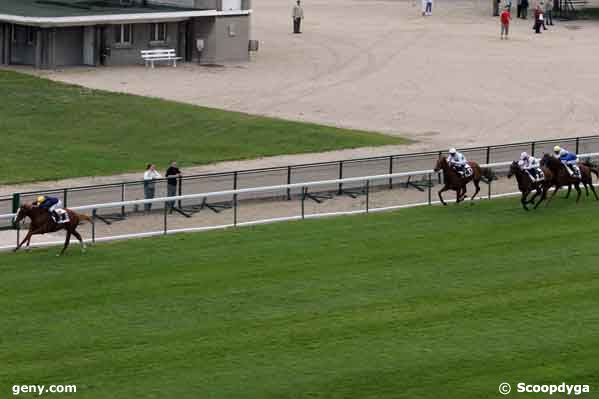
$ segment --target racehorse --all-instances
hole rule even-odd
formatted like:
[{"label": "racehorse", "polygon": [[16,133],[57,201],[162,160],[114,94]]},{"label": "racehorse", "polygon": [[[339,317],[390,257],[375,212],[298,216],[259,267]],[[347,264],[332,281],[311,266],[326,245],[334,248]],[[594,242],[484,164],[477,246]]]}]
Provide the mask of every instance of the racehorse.
[{"label": "racehorse", "polygon": [[92,222],[92,219],[86,215],[79,214],[69,209],[65,209],[68,215],[69,221],[64,223],[56,223],[51,216],[48,210],[40,208],[31,204],[24,204],[17,210],[16,215],[13,221],[15,224],[19,223],[28,216],[31,221],[28,232],[24,239],[17,246],[14,251],[18,251],[26,241],[28,249],[32,235],[52,233],[62,230],[66,230],[66,237],[63,249],[57,256],[63,255],[70,242],[71,235],[73,235],[79,240],[83,253],[85,250],[86,246],[76,229],[82,220]]},{"label": "racehorse", "polygon": [[[541,202],[545,200],[549,189],[553,184],[553,176],[551,170],[545,167],[541,168],[545,178],[541,181],[533,182],[527,173],[521,169],[517,161],[514,161],[510,166],[509,172],[507,176],[509,178],[515,176],[518,183],[518,187],[522,194],[521,201],[523,208],[528,211],[527,204],[533,204],[536,198],[540,195],[541,197],[534,206],[535,210]],[[528,195],[535,190],[535,193],[532,198],[528,201]]]},{"label": "racehorse", "polygon": [[443,171],[444,182],[444,186],[438,193],[439,199],[443,205],[447,205],[443,198],[442,193],[449,190],[456,191],[456,204],[466,199],[467,184],[472,181],[475,187],[475,193],[471,196],[472,201],[480,191],[480,181],[483,176],[490,180],[493,180],[493,172],[488,168],[482,168],[475,162],[468,162],[468,164],[471,168],[472,172],[470,176],[466,177],[463,176],[449,164],[446,157],[440,156],[437,161],[434,170],[436,172]]},{"label": "racehorse", "polygon": [[568,185],[568,197],[573,185],[577,192],[577,197],[576,202],[579,202],[581,195],[580,182],[584,185],[588,195],[588,188],[590,187],[597,201],[599,198],[593,185],[592,176],[592,172],[599,178],[599,170],[587,164],[582,164],[578,165],[580,170],[581,177],[580,178],[570,174],[565,165],[557,158],[549,154],[545,154],[541,161],[541,165],[546,167],[551,170],[553,177],[552,185],[555,186],[555,191],[549,199],[548,204],[557,193],[561,187]]}]

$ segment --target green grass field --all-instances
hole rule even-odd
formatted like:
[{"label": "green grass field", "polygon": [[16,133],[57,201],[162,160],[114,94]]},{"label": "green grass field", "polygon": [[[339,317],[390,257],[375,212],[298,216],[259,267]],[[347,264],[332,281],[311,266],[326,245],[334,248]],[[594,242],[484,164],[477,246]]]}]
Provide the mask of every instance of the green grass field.
[{"label": "green grass field", "polygon": [[9,71],[0,71],[0,141],[5,150],[0,160],[0,184],[83,176],[106,175],[130,171],[143,171],[148,162],[156,163],[163,170],[171,159],[178,159],[182,166],[205,164],[227,160],[247,159],[274,155],[318,152],[339,149],[407,143],[405,139],[367,132],[260,117],[143,97],[92,90],[76,86],[72,86]]},{"label": "green grass field", "polygon": [[[65,258],[55,258],[56,248],[17,254],[0,254],[0,397],[10,397],[12,384],[78,384],[77,398],[374,398],[464,399],[499,398],[498,385],[503,382],[591,384],[591,394],[580,397],[596,399],[599,386],[599,260],[597,202],[556,200],[549,209],[526,213],[511,199],[460,206],[420,208],[391,213],[308,221],[98,245],[83,256],[74,246]],[[525,395],[512,393],[511,397],[542,398],[548,395]]]}]

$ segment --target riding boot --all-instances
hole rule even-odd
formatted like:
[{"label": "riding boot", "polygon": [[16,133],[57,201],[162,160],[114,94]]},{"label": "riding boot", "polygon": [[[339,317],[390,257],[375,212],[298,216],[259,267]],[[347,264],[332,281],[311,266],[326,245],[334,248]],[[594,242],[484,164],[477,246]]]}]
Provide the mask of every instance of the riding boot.
[{"label": "riding boot", "polygon": [[52,212],[52,217],[56,223],[60,223],[60,215],[55,211]]}]

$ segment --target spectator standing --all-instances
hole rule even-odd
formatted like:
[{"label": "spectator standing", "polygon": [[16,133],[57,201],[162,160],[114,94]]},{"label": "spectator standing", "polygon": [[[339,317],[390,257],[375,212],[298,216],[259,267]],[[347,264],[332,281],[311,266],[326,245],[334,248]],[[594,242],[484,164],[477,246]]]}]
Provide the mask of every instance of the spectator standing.
[{"label": "spectator standing", "polygon": [[553,25],[553,17],[552,13],[554,6],[553,0],[546,0],[545,5],[545,17],[546,25]]},{"label": "spectator standing", "polygon": [[512,4],[512,0],[507,0],[505,6],[508,10],[510,14],[510,18],[511,16],[512,8],[513,2]]},{"label": "spectator standing", "polygon": [[517,0],[517,18],[521,18],[522,14],[522,0]]},{"label": "spectator standing", "polygon": [[[165,176],[167,179],[167,196],[170,197],[177,196],[178,194],[177,190],[179,179],[181,176],[181,172],[179,169],[175,160],[172,160],[169,167],[166,171]],[[171,214],[175,205],[175,201],[169,201],[167,204],[170,210]]]},{"label": "spectator standing", "polygon": [[540,30],[543,24],[543,12],[540,4],[535,8],[534,13],[534,23],[533,28],[536,34],[540,34],[541,32]]},{"label": "spectator standing", "polygon": [[304,16],[304,12],[300,2],[300,0],[297,0],[296,4],[293,8],[292,12],[293,26],[293,33],[296,34],[300,34],[301,32],[301,21],[303,20]]},{"label": "spectator standing", "polygon": [[433,0],[426,0],[426,4],[425,13],[427,16],[431,16],[432,14]]},{"label": "spectator standing", "polygon": [[528,12],[529,2],[528,0],[521,0],[521,18],[523,19],[527,19]]},{"label": "spectator standing", "polygon": [[[155,196],[155,179],[161,178],[160,173],[156,171],[154,164],[148,164],[146,170],[144,174],[144,199],[153,199]],[[145,203],[144,206],[144,212],[150,212],[152,207],[152,203]]]},{"label": "spectator standing", "polygon": [[508,6],[506,6],[500,15],[501,29],[501,39],[508,39],[509,31],[509,26],[511,18],[511,14]]}]

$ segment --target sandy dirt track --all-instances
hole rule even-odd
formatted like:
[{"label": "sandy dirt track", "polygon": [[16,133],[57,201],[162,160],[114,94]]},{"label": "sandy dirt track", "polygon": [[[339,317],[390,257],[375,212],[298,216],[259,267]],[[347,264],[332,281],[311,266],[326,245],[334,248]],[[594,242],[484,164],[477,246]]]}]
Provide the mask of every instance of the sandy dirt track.
[{"label": "sandy dirt track", "polygon": [[191,103],[247,112],[404,135],[421,141],[436,149],[451,144],[463,146],[493,144],[561,136],[590,134],[599,130],[599,90],[597,65],[599,61],[599,24],[591,21],[560,22],[542,35],[532,34],[531,21],[513,20],[510,41],[500,41],[498,19],[489,16],[490,1],[441,0],[436,2],[433,17],[422,18],[419,14],[419,4],[412,1],[340,0],[309,0],[305,2],[306,19],[302,36],[290,34],[290,1],[260,0],[254,2],[252,37],[260,40],[261,48],[250,63],[216,68],[185,65],[179,68],[163,67],[152,70],[141,67],[82,69],[67,70],[49,74],[52,78],[93,87],[172,99]]},{"label": "sandy dirt track", "polygon": [[[589,21],[559,22],[546,33],[533,35],[531,21],[513,20],[510,41],[500,41],[498,19],[489,16],[489,1],[443,0],[435,2],[434,16],[425,18],[419,15],[419,4],[413,1],[339,0],[310,0],[305,3],[306,18],[302,35],[290,34],[290,1],[261,0],[254,2],[252,37],[260,40],[261,48],[248,64],[206,67],[188,64],[177,68],[163,67],[152,70],[141,67],[107,68],[78,68],[39,73],[50,78],[97,88],[166,98],[196,104],[246,112],[403,135],[420,141],[413,146],[396,146],[277,157],[226,163],[189,169],[186,174],[275,166],[440,149],[446,147],[497,144],[529,140],[594,134],[599,131],[599,91],[597,66],[599,59],[599,24]],[[66,187],[138,179],[140,174],[71,179],[59,182],[0,187],[0,194],[54,187]]]}]

